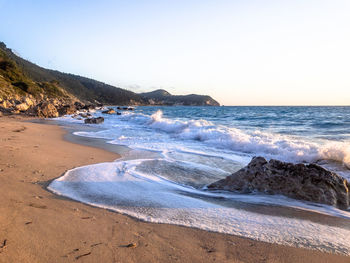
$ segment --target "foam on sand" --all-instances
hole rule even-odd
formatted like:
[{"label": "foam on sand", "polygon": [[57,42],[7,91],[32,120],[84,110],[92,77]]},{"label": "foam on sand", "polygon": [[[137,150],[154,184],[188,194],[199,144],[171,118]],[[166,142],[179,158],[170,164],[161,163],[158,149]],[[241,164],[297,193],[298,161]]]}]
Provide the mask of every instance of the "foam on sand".
[{"label": "foam on sand", "polygon": [[[325,251],[350,255],[350,228],[333,225],[329,225],[305,219],[256,213],[248,210],[226,205],[219,201],[230,197],[224,193],[212,193],[185,186],[160,176],[154,170],[145,168],[154,166],[154,160],[122,160],[114,162],[97,164],[81,167],[68,171],[65,175],[53,181],[48,188],[55,193],[92,205],[109,209],[151,222],[176,224],[224,233],[233,234],[267,242],[315,249]],[[350,213],[343,211],[338,214],[348,218]],[[232,203],[237,196],[242,199],[245,195],[233,195]],[[326,209],[322,212],[326,213]]]}]

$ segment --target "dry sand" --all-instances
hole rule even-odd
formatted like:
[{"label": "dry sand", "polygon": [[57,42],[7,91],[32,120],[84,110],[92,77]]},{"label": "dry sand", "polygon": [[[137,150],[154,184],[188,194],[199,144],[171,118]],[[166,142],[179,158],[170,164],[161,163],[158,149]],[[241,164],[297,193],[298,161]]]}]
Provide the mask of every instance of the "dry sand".
[{"label": "dry sand", "polygon": [[124,215],[93,207],[54,195],[45,188],[51,180],[60,176],[68,169],[88,164],[115,160],[119,155],[104,150],[71,143],[63,140],[64,131],[59,126],[23,122],[20,117],[1,117],[0,122],[0,253],[0,262],[137,262],[333,262],[350,262],[350,257],[323,253],[316,251],[259,242],[243,238],[172,225],[145,223]]}]

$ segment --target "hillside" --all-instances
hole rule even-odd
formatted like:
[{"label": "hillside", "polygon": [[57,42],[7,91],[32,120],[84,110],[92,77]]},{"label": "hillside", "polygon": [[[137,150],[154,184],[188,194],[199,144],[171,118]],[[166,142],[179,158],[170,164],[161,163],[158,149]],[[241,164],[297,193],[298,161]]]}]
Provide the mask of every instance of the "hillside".
[{"label": "hillside", "polygon": [[139,94],[141,95],[149,100],[150,103],[158,105],[175,105],[198,106],[220,106],[220,104],[212,98],[210,96],[204,95],[198,95],[194,94],[186,95],[172,95],[168,92],[162,89],[161,89],[150,92],[144,93]]},{"label": "hillside", "polygon": [[[195,95],[174,96],[163,90],[158,90],[151,92],[138,94],[131,91],[112,86],[99,81],[80,76],[43,68],[18,56],[2,42],[0,42],[0,104],[1,108],[15,107],[19,103],[24,101],[27,97],[33,100],[32,105],[37,104],[43,101],[49,101],[56,100],[56,104],[70,104],[79,102],[79,105],[88,104],[127,105],[194,105],[198,106],[207,105],[220,105],[209,96]],[[4,104],[4,100],[8,101]]]},{"label": "hillside", "polygon": [[13,59],[11,55],[14,55],[4,44],[0,42],[0,98],[4,99],[12,97],[16,97],[25,96],[29,94],[36,98],[51,97],[71,99],[74,99],[74,96],[61,87],[57,81],[53,78],[50,79],[48,78],[37,81],[33,79],[26,74],[21,66]]},{"label": "hillside", "polygon": [[[82,101],[86,102],[95,103],[97,102],[105,104],[143,104],[145,103],[140,95],[130,91],[112,86],[95,80],[71,74],[63,73],[58,71],[46,69],[28,61],[23,59],[12,52],[11,49],[6,48],[5,44],[0,42],[0,60],[2,58],[16,67],[16,71],[20,72],[21,78],[26,79],[28,83],[55,83],[67,92]],[[12,85],[13,83],[13,79],[8,79]],[[31,89],[28,93],[32,94]],[[9,68],[10,72],[13,68]]]}]

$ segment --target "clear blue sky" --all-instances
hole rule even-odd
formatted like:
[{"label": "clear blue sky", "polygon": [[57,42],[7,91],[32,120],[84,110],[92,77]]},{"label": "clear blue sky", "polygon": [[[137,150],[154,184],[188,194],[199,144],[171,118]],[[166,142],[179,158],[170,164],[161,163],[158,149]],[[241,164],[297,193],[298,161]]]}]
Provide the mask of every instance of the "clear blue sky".
[{"label": "clear blue sky", "polygon": [[34,1],[0,0],[1,19],[0,26],[0,41],[4,41],[7,45],[23,57],[42,66],[89,77],[138,92],[151,90],[157,88],[163,88],[175,94],[199,93],[211,95],[225,105],[350,105],[350,0],[310,1],[306,0],[280,1],[248,0],[234,1],[216,0],[110,1],[106,0],[92,1],[66,0],[56,1],[40,0]]}]

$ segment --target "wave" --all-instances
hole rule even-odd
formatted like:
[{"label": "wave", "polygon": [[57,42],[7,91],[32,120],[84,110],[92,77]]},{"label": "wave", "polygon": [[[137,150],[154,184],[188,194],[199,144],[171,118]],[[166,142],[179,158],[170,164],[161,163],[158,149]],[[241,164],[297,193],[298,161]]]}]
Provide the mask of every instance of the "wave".
[{"label": "wave", "polygon": [[156,150],[155,154],[148,152],[135,160],[127,156],[115,162],[98,164],[76,168],[65,173],[65,175],[53,181],[48,188],[55,193],[89,204],[127,214],[145,221],[175,224],[242,236],[267,242],[318,249],[319,250],[350,255],[350,229],[348,222],[350,215],[349,211],[342,211],[333,207],[294,200],[281,196],[271,196],[255,194],[250,195],[205,191],[205,185],[224,177],[239,169],[250,160],[251,155],[258,155],[293,162],[314,162],[318,160],[333,160],[346,164],[350,163],[350,153],[349,144],[342,142],[328,143],[324,140],[310,142],[302,138],[259,131],[244,130],[217,124],[206,120],[190,120],[165,118],[160,110],[151,115],[126,112],[119,116],[105,116],[105,122],[100,130],[76,132],[74,134],[83,136],[103,138],[111,143],[128,145],[132,148],[140,148]]},{"label": "wave", "polygon": [[[326,206],[314,206],[305,204],[285,198],[251,195],[230,195],[226,193],[214,193],[197,190],[174,182],[157,175],[156,171],[150,172],[144,166],[141,170],[137,168],[141,165],[154,169],[153,160],[129,160],[97,164],[76,168],[67,172],[64,176],[53,181],[48,188],[56,194],[63,195],[82,202],[123,213],[150,222],[176,224],[229,234],[233,234],[267,242],[294,246],[311,248],[319,250],[350,255],[350,229],[345,223],[332,225],[329,217],[322,223],[318,214],[311,216],[320,209],[320,213],[340,216],[348,220],[350,214],[333,208],[326,209]],[[282,207],[275,207],[279,203],[300,208],[305,207],[305,217],[286,216],[285,212],[292,213],[298,210],[286,210],[281,212]],[[254,203],[261,204],[273,204],[267,213],[257,213],[248,208]],[[252,203],[244,208],[241,203]],[[162,170],[166,172],[166,167]]]},{"label": "wave", "polygon": [[121,119],[128,121],[144,125],[149,128],[159,131],[164,132],[177,139],[186,140],[198,141],[214,148],[246,153],[254,155],[262,155],[268,158],[276,158],[284,161],[299,162],[315,162],[319,160],[329,160],[343,163],[345,166],[350,167],[350,144],[346,142],[331,142],[326,140],[314,142],[306,141],[301,138],[278,134],[259,131],[246,131],[221,125],[215,125],[211,122],[204,120],[180,120],[164,118],[162,111],[159,110],[152,115],[136,114],[124,114]]}]

